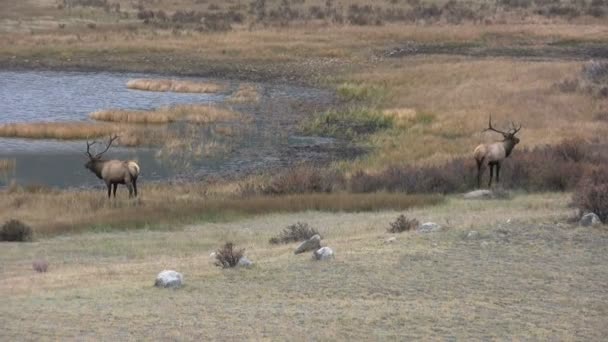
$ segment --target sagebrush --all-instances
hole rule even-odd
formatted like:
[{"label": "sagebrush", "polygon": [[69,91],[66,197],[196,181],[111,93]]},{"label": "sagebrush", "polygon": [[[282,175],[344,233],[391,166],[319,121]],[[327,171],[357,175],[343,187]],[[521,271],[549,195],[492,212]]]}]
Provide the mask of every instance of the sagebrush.
[{"label": "sagebrush", "polygon": [[407,231],[414,230],[418,228],[420,224],[418,220],[414,218],[408,218],[402,214],[393,222],[391,222],[389,227],[387,230],[391,233],[401,233]]},{"label": "sagebrush", "polygon": [[218,266],[220,266],[223,268],[231,268],[237,266],[240,259],[243,257],[245,249],[237,249],[232,242],[227,242],[224,246],[217,250],[215,255]]},{"label": "sagebrush", "polygon": [[31,227],[22,222],[18,220],[13,219],[5,223],[0,229],[0,241],[24,242],[33,240],[33,231]]},{"label": "sagebrush", "polygon": [[284,244],[293,242],[304,241],[309,239],[315,235],[320,235],[318,231],[307,224],[309,223],[298,222],[297,223],[287,226],[281,233],[274,237],[270,238],[269,243],[274,244]]}]

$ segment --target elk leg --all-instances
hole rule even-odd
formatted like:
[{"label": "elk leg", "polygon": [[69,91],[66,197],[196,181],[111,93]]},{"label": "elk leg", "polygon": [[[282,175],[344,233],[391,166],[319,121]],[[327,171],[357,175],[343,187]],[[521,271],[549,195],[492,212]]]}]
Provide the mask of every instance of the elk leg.
[{"label": "elk leg", "polygon": [[133,196],[133,187],[132,183],[126,183],[125,185],[127,186],[129,193],[129,198],[132,198]]},{"label": "elk leg", "polygon": [[477,164],[478,173],[477,174],[477,178],[478,188],[481,188],[481,179],[483,172],[482,168],[483,164],[483,159],[481,160],[476,160]]},{"label": "elk leg", "polygon": [[108,197],[110,200],[111,196],[111,183],[107,183]]},{"label": "elk leg", "polygon": [[490,177],[488,186],[490,189],[492,182],[494,168],[494,164],[489,164],[490,172]]},{"label": "elk leg", "polygon": [[501,181],[499,179],[500,177],[500,169],[501,165],[502,164],[498,163],[496,165],[496,182],[497,184]]},{"label": "elk leg", "polygon": [[118,184],[116,183],[114,183],[113,186],[113,195],[115,199],[116,197],[116,193]]},{"label": "elk leg", "polygon": [[133,185],[135,197],[139,196],[138,195],[137,184],[137,179],[133,179],[132,183]]}]

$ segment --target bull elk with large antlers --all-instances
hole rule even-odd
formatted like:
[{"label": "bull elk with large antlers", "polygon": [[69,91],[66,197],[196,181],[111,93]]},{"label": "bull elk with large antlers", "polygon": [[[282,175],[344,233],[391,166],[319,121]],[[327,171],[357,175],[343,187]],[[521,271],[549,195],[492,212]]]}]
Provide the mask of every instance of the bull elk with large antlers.
[{"label": "bull elk with large antlers", "polygon": [[514,148],[520,141],[515,135],[521,130],[521,123],[518,128],[512,123],[508,132],[503,132],[492,127],[491,116],[489,117],[489,127],[483,131],[493,131],[502,134],[504,138],[502,141],[486,144],[481,144],[476,147],[474,151],[474,157],[477,163],[477,177],[478,187],[481,187],[481,178],[485,170],[485,166],[488,165],[490,169],[490,178],[488,187],[491,187],[493,175],[494,167],[496,167],[496,182],[499,183],[501,162],[505,159],[510,156]]},{"label": "bull elk with large antlers", "polygon": [[101,156],[108,151],[113,142],[119,137],[117,136],[111,136],[103,152],[92,155],[89,148],[98,142],[94,141],[92,143],[86,142],[87,146],[86,154],[90,159],[84,166],[95,174],[98,178],[103,180],[106,184],[108,193],[110,199],[112,186],[114,197],[116,197],[117,184],[125,184],[129,191],[129,197],[133,197],[133,192],[136,198],[138,194],[137,189],[137,179],[140,173],[140,167],[135,161],[109,160],[102,160]]}]

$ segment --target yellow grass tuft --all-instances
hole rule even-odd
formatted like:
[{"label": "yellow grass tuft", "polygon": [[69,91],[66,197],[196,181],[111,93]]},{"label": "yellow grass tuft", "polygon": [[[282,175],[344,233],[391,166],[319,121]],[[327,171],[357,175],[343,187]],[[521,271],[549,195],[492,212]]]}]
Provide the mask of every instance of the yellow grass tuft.
[{"label": "yellow grass tuft", "polygon": [[42,123],[13,123],[0,125],[0,137],[39,139],[76,140],[106,136],[118,132],[118,127],[111,125],[77,122],[46,122]]},{"label": "yellow grass tuft", "polygon": [[257,103],[260,99],[260,95],[258,89],[255,85],[249,84],[241,84],[237,90],[237,91],[228,97],[227,101],[233,103]]},{"label": "yellow grass tuft", "polygon": [[15,169],[16,165],[16,160],[14,159],[0,159],[0,173],[11,171]]},{"label": "yellow grass tuft", "polygon": [[179,105],[171,107],[163,107],[150,111],[126,110],[115,109],[98,111],[90,114],[90,118],[95,120],[102,121],[126,123],[147,124],[165,124],[179,121],[183,121],[200,124],[207,124],[225,121],[234,121],[244,118],[241,114],[226,108],[215,107],[217,106],[194,104],[196,105]]},{"label": "yellow grass tuft", "polygon": [[135,79],[127,82],[127,87],[131,89],[160,92],[166,92],[170,91],[172,92],[195,93],[213,93],[221,91],[225,88],[220,85],[212,83],[163,79]]}]

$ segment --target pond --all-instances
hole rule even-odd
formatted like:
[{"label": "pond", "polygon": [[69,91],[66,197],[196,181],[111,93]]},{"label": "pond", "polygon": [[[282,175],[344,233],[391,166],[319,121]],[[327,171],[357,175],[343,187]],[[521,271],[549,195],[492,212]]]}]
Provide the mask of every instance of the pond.
[{"label": "pond", "polygon": [[[172,124],[163,128],[171,130],[173,136],[188,137],[178,148],[155,147],[139,148],[112,147],[106,158],[138,160],[142,169],[142,182],[168,179],[198,179],[211,176],[226,177],[284,167],[298,162],[333,158],[330,148],[319,147],[334,144],[332,139],[297,136],[297,124],[304,116],[327,109],[333,102],[333,95],[328,91],[313,88],[273,83],[254,83],[261,95],[259,102],[229,105],[232,109],[249,115],[252,119],[246,122],[222,123],[207,125]],[[146,110],[178,104],[214,104],[225,105],[224,100],[239,87],[240,82],[227,80],[211,80],[193,77],[170,77],[174,79],[184,79],[207,82],[220,82],[228,85],[225,91],[214,94],[177,93],[169,92],[150,92],[127,89],[126,81],[137,78],[168,78],[164,76],[129,73],[30,71],[0,71],[0,123],[90,121],[88,116],[91,112],[104,109],[135,109]],[[36,184],[60,187],[83,187],[100,186],[100,181],[83,166],[86,161],[84,141],[35,140],[26,139],[0,138],[0,159],[16,160],[16,168],[0,176],[0,186],[6,185],[13,178],[21,185]]]}]

